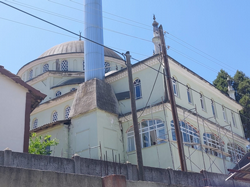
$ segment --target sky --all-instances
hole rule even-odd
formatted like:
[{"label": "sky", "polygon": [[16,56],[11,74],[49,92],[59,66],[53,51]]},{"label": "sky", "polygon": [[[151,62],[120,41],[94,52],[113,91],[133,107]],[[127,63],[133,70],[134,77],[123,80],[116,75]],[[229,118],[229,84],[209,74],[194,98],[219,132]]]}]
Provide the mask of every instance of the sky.
[{"label": "sky", "polygon": [[[233,76],[237,70],[243,71],[247,76],[250,76],[250,66],[248,57],[250,40],[249,34],[250,30],[249,19],[250,21],[250,0],[244,0],[239,1],[231,0],[204,0],[200,1],[196,0],[187,0],[185,1],[171,0],[103,0],[103,13],[104,45],[124,53],[128,50],[135,59],[142,60],[153,55],[154,46],[152,42],[153,33],[152,28],[153,14],[155,14],[157,22],[163,26],[164,31],[166,31],[165,37],[166,43],[169,47],[168,51],[168,55],[212,83],[222,68],[232,76]],[[20,12],[0,3],[0,56],[1,60],[0,64],[13,73],[17,73],[20,68],[27,63],[37,58],[47,50],[58,44],[79,39],[78,37],[57,28]],[[47,20],[76,33],[83,32],[84,26],[84,0],[1,0],[4,2]]]}]

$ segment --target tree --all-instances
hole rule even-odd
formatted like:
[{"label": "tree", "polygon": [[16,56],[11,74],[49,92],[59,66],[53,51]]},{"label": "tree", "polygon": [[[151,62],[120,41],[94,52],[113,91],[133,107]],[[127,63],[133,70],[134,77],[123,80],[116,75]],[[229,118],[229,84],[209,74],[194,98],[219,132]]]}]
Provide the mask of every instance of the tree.
[{"label": "tree", "polygon": [[250,120],[247,118],[250,118],[250,79],[241,71],[237,71],[234,76],[233,78],[229,76],[229,74],[223,70],[221,70],[218,74],[216,79],[213,82],[213,83],[215,87],[228,95],[227,90],[228,85],[227,84],[227,78],[228,76],[233,80],[232,85],[235,91],[235,95],[236,101],[240,103],[244,108],[240,111],[241,116],[241,120],[243,125],[244,132],[247,139],[250,139]]},{"label": "tree", "polygon": [[29,152],[31,154],[46,155],[50,155],[52,151],[49,149],[47,149],[51,147],[49,146],[55,146],[59,143],[57,139],[50,140],[51,136],[52,135],[38,136],[35,134],[37,133],[32,133],[31,137],[30,135]]}]

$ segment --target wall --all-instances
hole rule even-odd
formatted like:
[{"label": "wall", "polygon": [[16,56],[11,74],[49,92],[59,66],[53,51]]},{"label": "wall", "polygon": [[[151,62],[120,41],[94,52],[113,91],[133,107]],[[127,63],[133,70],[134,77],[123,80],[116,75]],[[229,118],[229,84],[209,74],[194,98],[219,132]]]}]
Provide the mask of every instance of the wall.
[{"label": "wall", "polygon": [[1,88],[0,95],[0,106],[2,106],[2,109],[0,113],[0,150],[3,150],[8,147],[15,151],[19,152],[23,152],[24,130],[25,117],[26,95],[27,89],[16,83],[12,80],[1,74],[0,75],[0,84]]},{"label": "wall", "polygon": [[[4,165],[6,167],[0,166],[0,184],[4,187],[18,186],[22,187],[23,186],[27,187],[32,186],[52,186],[52,185],[65,187],[65,185],[72,186],[76,185],[79,186],[83,185],[86,186],[90,186],[94,187],[100,185],[101,176],[106,176],[114,174],[124,175],[127,180],[133,180],[131,181],[127,181],[127,187],[141,187],[139,186],[148,187],[179,186],[187,187],[190,186],[208,186],[247,187],[250,183],[246,183],[229,180],[230,181],[225,181],[228,175],[217,174],[203,171],[201,173],[185,172],[168,169],[163,169],[148,167],[144,167],[145,180],[151,182],[131,182],[133,181],[137,181],[137,170],[135,165],[127,164],[120,164],[90,159],[86,159],[75,156],[74,159],[67,159],[55,157],[27,154],[8,151],[0,152],[0,165]],[[103,187],[115,187],[107,185]],[[84,174],[82,175],[71,175],[73,174]],[[85,175],[93,175],[91,176],[83,176]],[[157,183],[150,183],[155,182]]]}]

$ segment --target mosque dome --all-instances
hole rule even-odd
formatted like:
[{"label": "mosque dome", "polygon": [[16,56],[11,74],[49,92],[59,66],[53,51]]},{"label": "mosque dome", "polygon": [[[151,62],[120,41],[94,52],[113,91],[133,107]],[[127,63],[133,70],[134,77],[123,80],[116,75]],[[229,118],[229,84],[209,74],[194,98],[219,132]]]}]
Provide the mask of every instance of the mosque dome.
[{"label": "mosque dome", "polygon": [[[64,54],[77,53],[84,53],[84,42],[82,41],[69,41],[71,42],[66,42],[55,46],[51,48],[38,57],[39,58],[37,59],[46,57],[48,56]],[[104,48],[104,56],[109,57],[115,58],[121,60],[123,60],[118,54],[111,50],[107,48]]]}]

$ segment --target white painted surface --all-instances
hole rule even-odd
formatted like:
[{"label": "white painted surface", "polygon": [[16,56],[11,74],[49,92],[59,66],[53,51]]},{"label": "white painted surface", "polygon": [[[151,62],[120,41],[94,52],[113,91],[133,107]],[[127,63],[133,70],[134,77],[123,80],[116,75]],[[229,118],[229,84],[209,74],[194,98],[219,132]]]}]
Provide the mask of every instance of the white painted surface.
[{"label": "white painted surface", "polygon": [[5,76],[0,73],[0,104],[1,108],[0,117],[0,150],[3,150],[8,147],[13,151],[19,152],[23,152],[24,129],[25,119],[25,111],[26,95],[27,89],[26,89],[9,78]]}]

